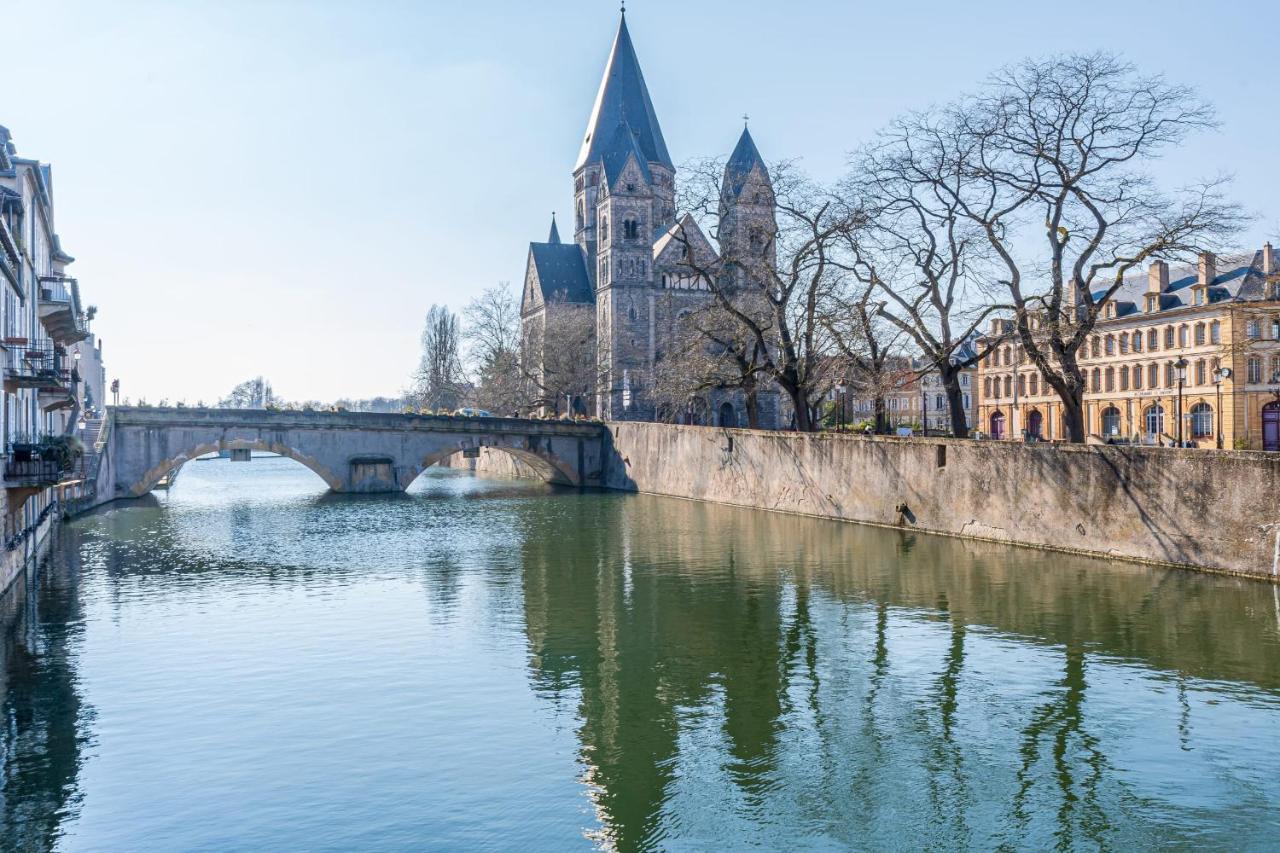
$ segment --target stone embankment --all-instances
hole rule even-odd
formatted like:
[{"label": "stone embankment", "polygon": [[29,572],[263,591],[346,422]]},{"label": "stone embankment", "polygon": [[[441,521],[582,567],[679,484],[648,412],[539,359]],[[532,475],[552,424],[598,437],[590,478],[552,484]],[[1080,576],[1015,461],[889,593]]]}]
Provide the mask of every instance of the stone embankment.
[{"label": "stone embankment", "polygon": [[[639,423],[609,423],[612,452],[605,452],[604,485],[612,488],[1109,557],[1276,579],[1280,568],[1280,454],[1108,446],[1075,446],[916,438],[910,439],[738,430]],[[494,453],[482,457],[477,470],[515,477],[531,473]]]}]

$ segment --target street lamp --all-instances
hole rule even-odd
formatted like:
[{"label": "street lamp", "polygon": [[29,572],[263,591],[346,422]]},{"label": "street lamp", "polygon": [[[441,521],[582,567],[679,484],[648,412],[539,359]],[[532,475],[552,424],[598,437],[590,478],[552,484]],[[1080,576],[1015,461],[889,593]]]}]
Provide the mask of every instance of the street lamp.
[{"label": "street lamp", "polygon": [[1186,378],[1186,369],[1189,363],[1185,358],[1181,357],[1173,363],[1176,371],[1178,393],[1177,400],[1177,445],[1180,449],[1184,446],[1183,439],[1183,390]]},{"label": "street lamp", "polygon": [[1232,371],[1228,368],[1218,368],[1213,374],[1217,397],[1217,401],[1216,416],[1217,420],[1216,427],[1216,445],[1219,450],[1223,449],[1224,443],[1222,427],[1223,414],[1222,409],[1222,385],[1223,381],[1231,376]]},{"label": "street lamp", "polygon": [[921,417],[922,435],[927,436],[928,423],[927,406],[927,391],[923,377],[921,380],[921,401],[922,405],[921,412]]},{"label": "street lamp", "polygon": [[839,405],[838,428],[840,432],[844,431],[846,417],[845,416],[845,404],[847,397],[847,390],[845,384],[841,383],[837,385],[836,390],[839,397]]}]

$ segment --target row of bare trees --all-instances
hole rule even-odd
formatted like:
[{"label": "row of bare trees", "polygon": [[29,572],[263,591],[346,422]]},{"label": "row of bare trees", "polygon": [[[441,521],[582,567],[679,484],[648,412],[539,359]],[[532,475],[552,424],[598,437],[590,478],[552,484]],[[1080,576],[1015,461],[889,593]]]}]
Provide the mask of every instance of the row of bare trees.
[{"label": "row of bare trees", "polygon": [[[848,177],[829,186],[814,182],[790,162],[776,164],[748,190],[756,210],[771,209],[774,215],[750,221],[723,196],[724,163],[705,159],[682,168],[681,206],[720,247],[710,254],[698,235],[678,227],[687,273],[708,292],[701,308],[681,313],[649,381],[658,412],[672,413],[711,388],[742,391],[751,425],[759,423],[759,397],[766,389],[785,395],[798,430],[819,429],[825,399],[840,385],[877,400],[875,424],[887,427],[882,399],[900,379],[904,358],[939,378],[948,398],[954,435],[968,434],[960,377],[993,347],[1013,338],[1061,399],[1068,438],[1083,442],[1085,378],[1077,360],[1107,301],[1135,269],[1156,259],[1175,260],[1224,245],[1245,220],[1239,207],[1225,198],[1222,178],[1174,190],[1160,188],[1148,172],[1153,161],[1190,134],[1215,127],[1213,109],[1185,87],[1142,74],[1113,55],[1097,53],[1023,62],[994,74],[977,92],[944,106],[902,116],[850,156]],[[594,393],[594,316],[590,309],[556,312],[529,338],[542,364],[536,372],[523,365],[516,295],[500,286],[481,295],[459,318],[436,306],[429,314],[414,396],[432,408],[469,402],[498,412],[542,406],[559,412],[568,400]],[[1002,335],[979,337],[995,315],[1007,318]]]},{"label": "row of bare trees", "polygon": [[939,377],[949,400],[954,434],[967,435],[959,376],[1003,339],[987,335],[979,348],[972,345],[994,314],[1008,318],[1005,335],[1014,338],[1062,401],[1067,434],[1072,441],[1085,440],[1082,398],[1086,383],[1077,358],[1109,299],[1136,268],[1157,259],[1179,259],[1224,245],[1245,221],[1240,208],[1225,197],[1222,178],[1175,190],[1161,189],[1147,171],[1154,160],[1192,133],[1215,127],[1213,110],[1189,89],[1140,73],[1113,55],[1099,53],[1025,62],[994,74],[978,92],[946,106],[903,116],[850,156],[849,177],[830,187],[818,186],[787,162],[773,166],[771,191],[778,223],[758,241],[723,240],[726,211],[719,194],[722,164],[707,160],[687,170],[681,203],[722,246],[719,259],[705,264],[689,251],[687,264],[708,284],[714,307],[690,319],[678,360],[660,373],[659,393],[684,394],[701,384],[754,389],[768,383],[790,398],[798,430],[816,429],[820,402],[835,385],[851,382],[858,391],[879,398],[905,353]]}]

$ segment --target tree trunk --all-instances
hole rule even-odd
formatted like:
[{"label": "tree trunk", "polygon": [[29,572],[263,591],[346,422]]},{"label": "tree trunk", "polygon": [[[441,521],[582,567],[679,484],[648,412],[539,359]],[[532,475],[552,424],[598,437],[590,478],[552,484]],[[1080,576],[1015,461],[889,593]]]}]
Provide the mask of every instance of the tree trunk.
[{"label": "tree trunk", "polygon": [[796,430],[800,432],[814,432],[814,423],[811,417],[810,407],[801,389],[793,387],[785,387],[792,402]]},{"label": "tree trunk", "polygon": [[1059,394],[1063,404],[1063,418],[1068,440],[1073,443],[1084,443],[1086,439],[1086,427],[1084,421],[1084,412],[1082,398],[1083,394]]},{"label": "tree trunk", "polygon": [[967,412],[963,404],[963,393],[960,385],[958,372],[943,372],[942,379],[948,402],[951,429],[954,437],[959,438],[968,438],[970,429],[967,419]]},{"label": "tree trunk", "polygon": [[745,407],[749,429],[759,429],[760,427],[758,391],[753,387],[745,392]]},{"label": "tree trunk", "polygon": [[877,395],[874,399],[874,430],[876,434],[881,435],[888,434],[889,429],[885,397]]}]

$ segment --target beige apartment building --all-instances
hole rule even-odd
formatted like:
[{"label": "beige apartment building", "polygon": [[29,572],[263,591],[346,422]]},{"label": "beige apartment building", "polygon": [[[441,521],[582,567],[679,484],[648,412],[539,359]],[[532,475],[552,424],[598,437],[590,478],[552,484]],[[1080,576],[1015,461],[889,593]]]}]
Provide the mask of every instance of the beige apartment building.
[{"label": "beige apartment building", "polygon": [[[1087,433],[1094,439],[1171,445],[1178,440],[1180,410],[1183,440],[1197,446],[1280,451],[1280,273],[1271,244],[1261,250],[1222,258],[1204,252],[1196,264],[1171,267],[1158,260],[1142,275],[1129,277],[1109,302],[1079,358],[1086,377],[1085,412]],[[1014,339],[994,350],[979,366],[978,428],[992,438],[1057,440],[1065,437],[1059,399]],[[995,320],[990,333],[999,336],[1009,321]]]}]

